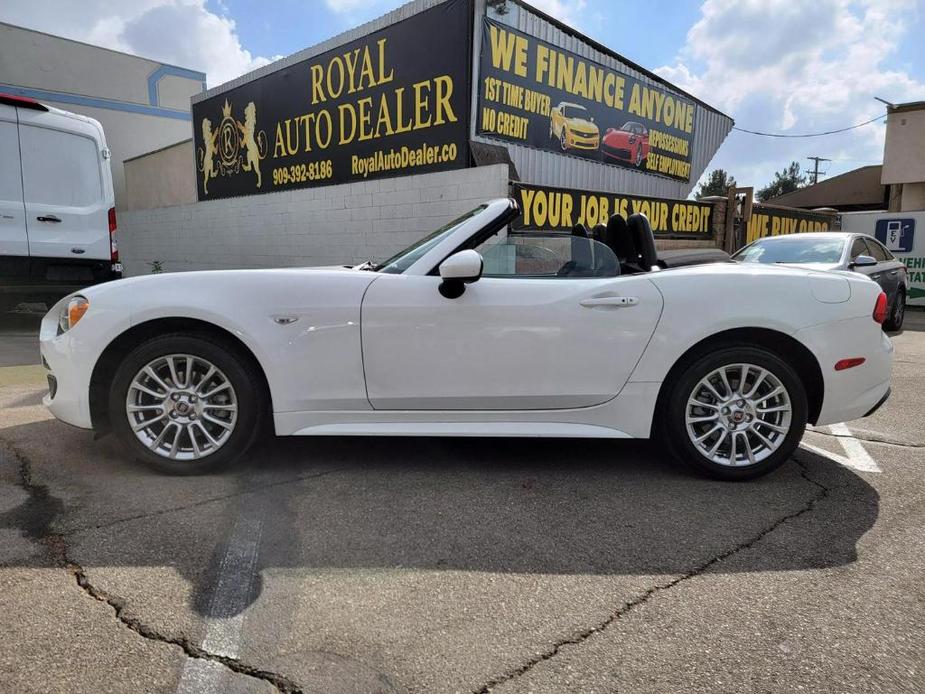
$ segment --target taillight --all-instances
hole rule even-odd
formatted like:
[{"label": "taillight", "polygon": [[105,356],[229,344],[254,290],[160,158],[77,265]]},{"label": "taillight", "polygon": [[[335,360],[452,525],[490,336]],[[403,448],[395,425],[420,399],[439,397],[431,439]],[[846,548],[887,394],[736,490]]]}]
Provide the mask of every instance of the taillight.
[{"label": "taillight", "polygon": [[888,306],[887,295],[882,291],[877,298],[874,310],[872,315],[873,319],[876,323],[881,324],[886,320],[888,312]]},{"label": "taillight", "polygon": [[114,207],[109,209],[108,214],[109,233],[110,237],[111,255],[111,262],[115,263],[119,262],[119,254],[116,233],[117,226],[116,211]]}]

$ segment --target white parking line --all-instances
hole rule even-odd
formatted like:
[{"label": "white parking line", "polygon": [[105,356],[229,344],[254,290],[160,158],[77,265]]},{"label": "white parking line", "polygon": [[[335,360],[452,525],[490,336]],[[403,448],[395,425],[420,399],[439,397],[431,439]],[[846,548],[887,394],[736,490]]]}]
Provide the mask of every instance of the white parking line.
[{"label": "white parking line", "polygon": [[[230,614],[227,618],[207,617],[206,622],[206,633],[201,646],[204,651],[230,658],[238,658],[245,611],[255,570],[262,525],[260,520],[245,516],[237,520],[231,534],[226,552],[221,563],[210,603],[209,615]],[[177,689],[178,694],[210,694],[226,691],[223,681],[228,672],[224,667],[216,667],[216,663],[207,660],[188,658],[185,663]]]},{"label": "white parking line", "polygon": [[830,425],[829,430],[836,436],[846,455],[843,456],[809,444],[803,441],[800,446],[815,453],[842,465],[860,471],[878,473],[883,472],[863,446],[859,440],[853,437],[849,428],[843,423]]}]

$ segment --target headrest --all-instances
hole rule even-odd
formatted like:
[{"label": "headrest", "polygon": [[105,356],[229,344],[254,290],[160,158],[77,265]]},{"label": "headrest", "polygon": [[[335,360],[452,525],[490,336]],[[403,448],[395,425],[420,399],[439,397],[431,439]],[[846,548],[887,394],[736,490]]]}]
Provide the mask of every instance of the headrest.
[{"label": "headrest", "polygon": [[598,223],[591,229],[590,234],[590,238],[596,241],[606,244],[606,227],[603,223]]},{"label": "headrest", "polygon": [[571,234],[573,236],[587,238],[589,238],[589,234],[588,229],[584,224],[579,222],[573,228]]},{"label": "headrest", "polygon": [[637,251],[632,237],[628,230],[627,223],[621,215],[615,214],[609,218],[606,229],[605,242],[614,252],[617,257],[622,261],[636,262]]},{"label": "headrest", "polygon": [[639,255],[639,263],[642,269],[646,271],[657,265],[658,260],[654,237],[649,221],[645,215],[640,213],[637,213],[630,216],[627,221],[627,225],[634,244]]}]

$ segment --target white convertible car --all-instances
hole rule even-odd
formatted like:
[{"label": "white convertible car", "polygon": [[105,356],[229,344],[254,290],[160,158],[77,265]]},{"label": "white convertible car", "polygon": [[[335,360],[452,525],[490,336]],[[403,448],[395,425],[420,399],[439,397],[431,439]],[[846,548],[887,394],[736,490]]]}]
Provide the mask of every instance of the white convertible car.
[{"label": "white convertible car", "polygon": [[659,435],[678,458],[715,477],[741,480],[766,473],[784,462],[801,440],[806,423],[828,424],[866,416],[889,395],[892,346],[881,328],[887,302],[878,285],[863,276],[776,266],[723,263],[659,270],[651,231],[644,216],[614,217],[591,236],[581,228],[571,235],[508,235],[508,223],[520,213],[514,200],[498,199],[479,206],[383,263],[351,267],[195,272],[137,277],[96,286],[61,300],[43,320],[40,340],[50,388],[44,402],[56,417],[78,427],[115,432],[135,456],[164,472],[199,473],[241,457],[270,418],[277,435],[369,435],[642,438]]}]

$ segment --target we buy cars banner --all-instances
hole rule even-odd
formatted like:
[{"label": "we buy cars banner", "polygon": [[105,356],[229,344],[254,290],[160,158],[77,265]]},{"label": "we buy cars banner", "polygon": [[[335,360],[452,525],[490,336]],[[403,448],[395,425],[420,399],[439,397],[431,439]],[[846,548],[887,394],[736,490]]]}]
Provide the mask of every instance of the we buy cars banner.
[{"label": "we buy cars banner", "polygon": [[577,190],[517,183],[511,185],[513,198],[519,203],[522,213],[511,225],[512,231],[570,231],[575,224],[581,223],[590,228],[599,223],[606,224],[611,215],[618,214],[625,218],[636,213],[646,214],[655,235],[662,238],[708,239],[713,237],[713,209],[712,204],[688,200],[668,199],[585,190]]},{"label": "we buy cars banner", "polygon": [[763,237],[820,231],[827,231],[834,227],[836,219],[835,215],[801,210],[792,208],[783,208],[755,203],[752,209],[752,214],[747,224],[746,243],[750,243],[755,240]]},{"label": "we buy cars banner", "polygon": [[634,167],[644,172],[689,181],[695,121],[695,104],[690,100],[657,86],[642,81],[484,17],[481,45],[477,129],[479,134],[547,151],[579,156],[618,166]]}]

